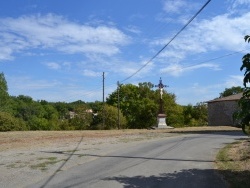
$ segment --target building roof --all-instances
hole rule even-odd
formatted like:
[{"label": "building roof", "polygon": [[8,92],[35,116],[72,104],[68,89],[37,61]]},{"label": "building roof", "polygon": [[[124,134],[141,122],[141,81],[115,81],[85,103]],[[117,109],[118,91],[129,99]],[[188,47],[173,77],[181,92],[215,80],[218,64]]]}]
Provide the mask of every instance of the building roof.
[{"label": "building roof", "polygon": [[243,93],[240,93],[232,95],[226,97],[214,99],[214,100],[207,101],[207,103],[217,102],[226,101],[236,101],[240,100],[241,96],[242,98]]}]

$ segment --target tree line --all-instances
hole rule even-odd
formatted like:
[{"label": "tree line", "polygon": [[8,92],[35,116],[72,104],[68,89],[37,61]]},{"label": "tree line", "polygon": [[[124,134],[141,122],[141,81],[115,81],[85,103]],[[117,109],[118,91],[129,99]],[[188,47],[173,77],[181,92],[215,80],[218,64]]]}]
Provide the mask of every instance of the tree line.
[{"label": "tree line", "polygon": [[[85,130],[108,129],[141,129],[150,128],[156,125],[159,108],[159,90],[153,90],[153,84],[149,82],[140,83],[137,85],[128,84],[122,85],[107,97],[105,105],[101,101],[89,102],[85,102],[80,100],[72,102],[49,102],[45,100],[34,101],[30,96],[21,95],[17,96],[10,96],[8,92],[8,88],[4,73],[0,73],[0,131],[40,130]],[[163,96],[164,105],[163,103],[164,112],[167,114],[166,123],[172,127],[197,126],[207,125],[207,105],[204,103],[198,103],[194,106],[191,105],[183,106],[176,104],[176,96],[172,93],[165,92]],[[118,89],[119,91],[119,112],[118,109]]]}]

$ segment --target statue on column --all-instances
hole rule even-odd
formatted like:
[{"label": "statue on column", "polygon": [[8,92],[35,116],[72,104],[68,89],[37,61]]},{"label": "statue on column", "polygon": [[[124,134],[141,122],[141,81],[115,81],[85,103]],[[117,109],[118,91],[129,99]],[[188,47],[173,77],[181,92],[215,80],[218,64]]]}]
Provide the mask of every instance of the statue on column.
[{"label": "statue on column", "polygon": [[163,106],[163,91],[164,93],[163,88],[165,87],[169,87],[165,85],[162,83],[162,81],[160,77],[159,84],[154,86],[157,87],[158,87],[160,92],[160,96],[159,107],[159,114],[163,114],[164,113]]},{"label": "statue on column", "polygon": [[164,92],[163,88],[165,87],[169,87],[167,86],[162,83],[162,79],[160,77],[159,84],[154,86],[157,87],[158,87],[160,92],[159,108],[159,112],[157,118],[157,124],[158,128],[172,128],[174,127],[167,126],[166,121],[166,114],[164,113],[163,106],[163,96]]}]

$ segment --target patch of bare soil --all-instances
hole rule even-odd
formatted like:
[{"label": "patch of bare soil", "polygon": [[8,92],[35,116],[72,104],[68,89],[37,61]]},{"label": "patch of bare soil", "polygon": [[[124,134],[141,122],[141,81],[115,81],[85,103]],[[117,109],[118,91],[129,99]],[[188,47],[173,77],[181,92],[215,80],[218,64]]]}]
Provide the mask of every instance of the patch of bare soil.
[{"label": "patch of bare soil", "polygon": [[107,154],[121,147],[128,147],[138,143],[139,142],[148,142],[168,137],[186,133],[228,131],[238,131],[239,129],[232,127],[188,127],[190,128],[168,129],[144,130],[118,130],[96,131],[38,131],[16,132],[0,132],[0,187],[7,187],[16,188],[25,187],[38,181],[46,177],[51,176],[59,171],[63,171],[74,166],[82,164],[95,159],[98,156]]}]

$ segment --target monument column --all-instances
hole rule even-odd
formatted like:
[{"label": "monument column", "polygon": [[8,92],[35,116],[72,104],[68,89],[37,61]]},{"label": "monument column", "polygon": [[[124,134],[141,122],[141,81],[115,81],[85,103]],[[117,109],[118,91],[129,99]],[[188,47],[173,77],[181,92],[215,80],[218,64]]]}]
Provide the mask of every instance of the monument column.
[{"label": "monument column", "polygon": [[172,128],[174,127],[167,126],[166,121],[166,117],[167,117],[165,113],[164,114],[163,103],[163,91],[164,93],[163,88],[165,87],[169,87],[165,85],[162,82],[161,78],[160,77],[159,84],[154,86],[157,87],[158,87],[160,92],[159,108],[159,110],[157,118],[157,127],[160,128]]}]

